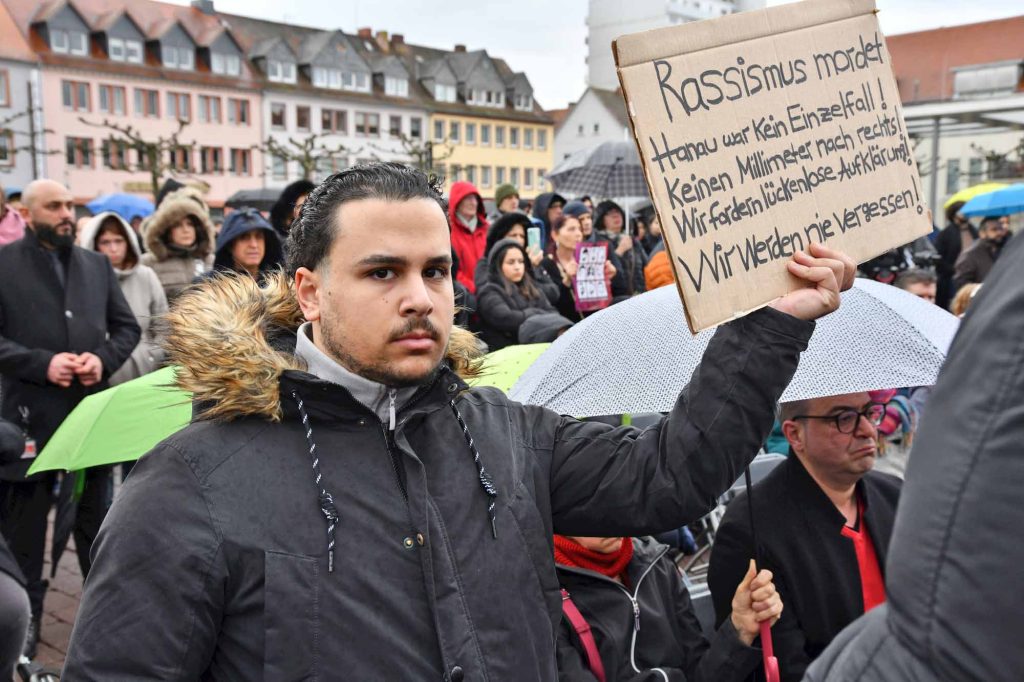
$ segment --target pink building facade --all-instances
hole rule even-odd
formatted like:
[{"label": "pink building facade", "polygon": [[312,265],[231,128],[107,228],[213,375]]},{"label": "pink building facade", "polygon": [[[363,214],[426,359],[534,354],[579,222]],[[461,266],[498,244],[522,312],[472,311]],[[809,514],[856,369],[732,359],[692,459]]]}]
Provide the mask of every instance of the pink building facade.
[{"label": "pink building facade", "polygon": [[146,140],[169,139],[179,128],[180,120],[188,121],[178,134],[179,149],[165,152],[165,161],[172,164],[172,172],[163,174],[185,182],[199,182],[208,186],[207,198],[211,206],[219,206],[236,191],[264,186],[264,162],[259,147],[262,137],[262,102],[260,92],[202,86],[163,79],[137,78],[50,66],[42,71],[43,113],[47,148],[55,151],[46,158],[46,175],[67,185],[81,204],[100,194],[118,192],[150,194],[150,173],[138,170],[143,161],[138,150],[123,145],[124,135],[102,125],[106,121],[121,127],[129,126]]}]

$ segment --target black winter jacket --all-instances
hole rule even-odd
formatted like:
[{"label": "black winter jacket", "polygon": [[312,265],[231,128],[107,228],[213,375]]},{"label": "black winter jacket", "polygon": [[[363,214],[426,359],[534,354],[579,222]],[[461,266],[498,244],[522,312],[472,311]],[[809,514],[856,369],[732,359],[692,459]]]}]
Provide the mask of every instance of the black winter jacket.
[{"label": "black winter jacket", "polygon": [[[50,257],[31,230],[27,230],[23,238],[0,249],[0,271],[3,281],[0,292],[0,417],[25,428],[21,408],[28,410],[27,432],[36,440],[37,451],[41,451],[60,424],[83,398],[106,388],[109,376],[119,368],[131,354],[140,338],[141,330],[120,288],[117,277],[105,256],[75,246],[71,249],[66,272],[66,285],[62,287]],[[103,378],[99,384],[86,388],[77,379],[66,389],[47,381],[48,367],[54,354],[92,352],[103,362]],[[23,480],[32,460],[20,460],[0,467],[0,480]]]},{"label": "black winter jacket", "polygon": [[[504,279],[500,272],[500,263],[506,251],[516,243],[511,240],[497,243],[492,253],[496,258],[490,259],[489,276],[483,286],[477,289],[477,309],[481,322],[481,337],[491,352],[518,343],[518,334],[519,328],[525,320],[533,315],[555,312],[554,308],[543,293],[538,289],[539,298],[527,299],[517,287],[509,292],[504,283]],[[526,268],[526,277],[531,277],[530,268]]]},{"label": "black winter jacket", "polygon": [[[561,611],[552,534],[630,536],[677,527],[704,514],[752,458],[773,424],[772,406],[790,380],[815,325],[766,308],[718,329],[700,366],[669,417],[646,431],[581,421],[510,401],[497,388],[471,389],[447,369],[398,408],[393,431],[339,385],[316,379],[266,342],[300,315],[283,277],[260,292],[252,280],[233,278],[208,281],[179,299],[168,338],[174,362],[185,363],[178,376],[200,402],[209,402],[208,420],[195,422],[142,457],[115,501],[94,546],[94,561],[75,624],[63,676],[68,680],[535,680],[553,682],[557,677],[555,642]],[[329,566],[327,505],[315,485],[310,440],[337,518],[333,572]],[[471,336],[457,329],[448,348],[451,362],[475,347]],[[308,439],[297,398],[308,416]]]},{"label": "black winter jacket", "polygon": [[[596,572],[556,564],[559,581],[590,626],[609,682],[742,682],[761,662],[761,650],[743,645],[728,618],[719,628],[710,642],[704,637],[689,595],[671,558],[667,556],[668,547],[648,538],[633,538],[634,554],[627,568],[629,587]],[[559,682],[595,682],[573,625],[563,616],[558,635]]]},{"label": "black winter jacket", "polygon": [[[807,667],[840,631],[864,612],[860,575],[853,542],[840,534],[846,520],[793,454],[752,488],[762,566],[773,572],[775,584],[784,604],[783,614],[772,629],[774,649],[784,681],[800,681]],[[714,540],[708,582],[714,599],[717,624],[725,621],[731,610],[732,598],[747,569],[753,551],[746,494],[742,494],[730,503]],[[871,471],[857,483],[857,494],[865,503],[864,519],[883,573],[901,486],[899,478]]]}]

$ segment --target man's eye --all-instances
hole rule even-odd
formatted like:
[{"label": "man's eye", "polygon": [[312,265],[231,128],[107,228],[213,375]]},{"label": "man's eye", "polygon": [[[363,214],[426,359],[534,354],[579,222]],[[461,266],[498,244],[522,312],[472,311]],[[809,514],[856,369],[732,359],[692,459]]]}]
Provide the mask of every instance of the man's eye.
[{"label": "man's eye", "polygon": [[387,280],[392,278],[396,275],[392,270],[386,269],[379,269],[371,272],[370,275],[373,278],[379,280]]},{"label": "man's eye", "polygon": [[443,267],[438,267],[434,268],[430,268],[426,270],[425,274],[428,278],[435,279],[445,279],[448,274],[448,269]]}]

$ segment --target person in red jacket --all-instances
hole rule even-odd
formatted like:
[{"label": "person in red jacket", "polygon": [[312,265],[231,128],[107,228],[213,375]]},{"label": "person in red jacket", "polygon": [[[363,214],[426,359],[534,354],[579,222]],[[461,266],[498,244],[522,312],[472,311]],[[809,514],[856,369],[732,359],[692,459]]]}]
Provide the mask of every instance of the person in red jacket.
[{"label": "person in red jacket", "polygon": [[486,218],[485,206],[481,196],[473,184],[465,181],[454,182],[450,192],[448,210],[451,233],[451,243],[460,265],[457,278],[470,292],[475,293],[474,274],[478,260],[484,255],[489,224]]}]

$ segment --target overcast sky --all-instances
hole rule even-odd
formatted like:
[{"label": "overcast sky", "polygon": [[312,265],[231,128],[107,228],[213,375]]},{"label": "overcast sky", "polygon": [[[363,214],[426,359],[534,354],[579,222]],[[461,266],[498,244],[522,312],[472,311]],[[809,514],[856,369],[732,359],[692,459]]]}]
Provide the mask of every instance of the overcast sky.
[{"label": "overcast sky", "polygon": [[[455,43],[463,43],[470,49],[486,48],[491,55],[504,58],[514,70],[524,70],[534,87],[536,100],[547,109],[561,108],[577,98],[585,88],[586,25],[587,0],[442,0],[436,3],[417,0],[296,0],[292,3],[279,0],[215,0],[215,8],[225,12],[327,28],[339,28],[352,34],[359,26],[403,34],[408,42],[450,50]],[[877,0],[882,28],[887,35],[1008,17],[1024,13],[1023,0],[982,0],[974,2],[947,0]],[[768,0],[769,5],[784,4],[785,0]],[[188,0],[175,0],[186,5]]]}]

